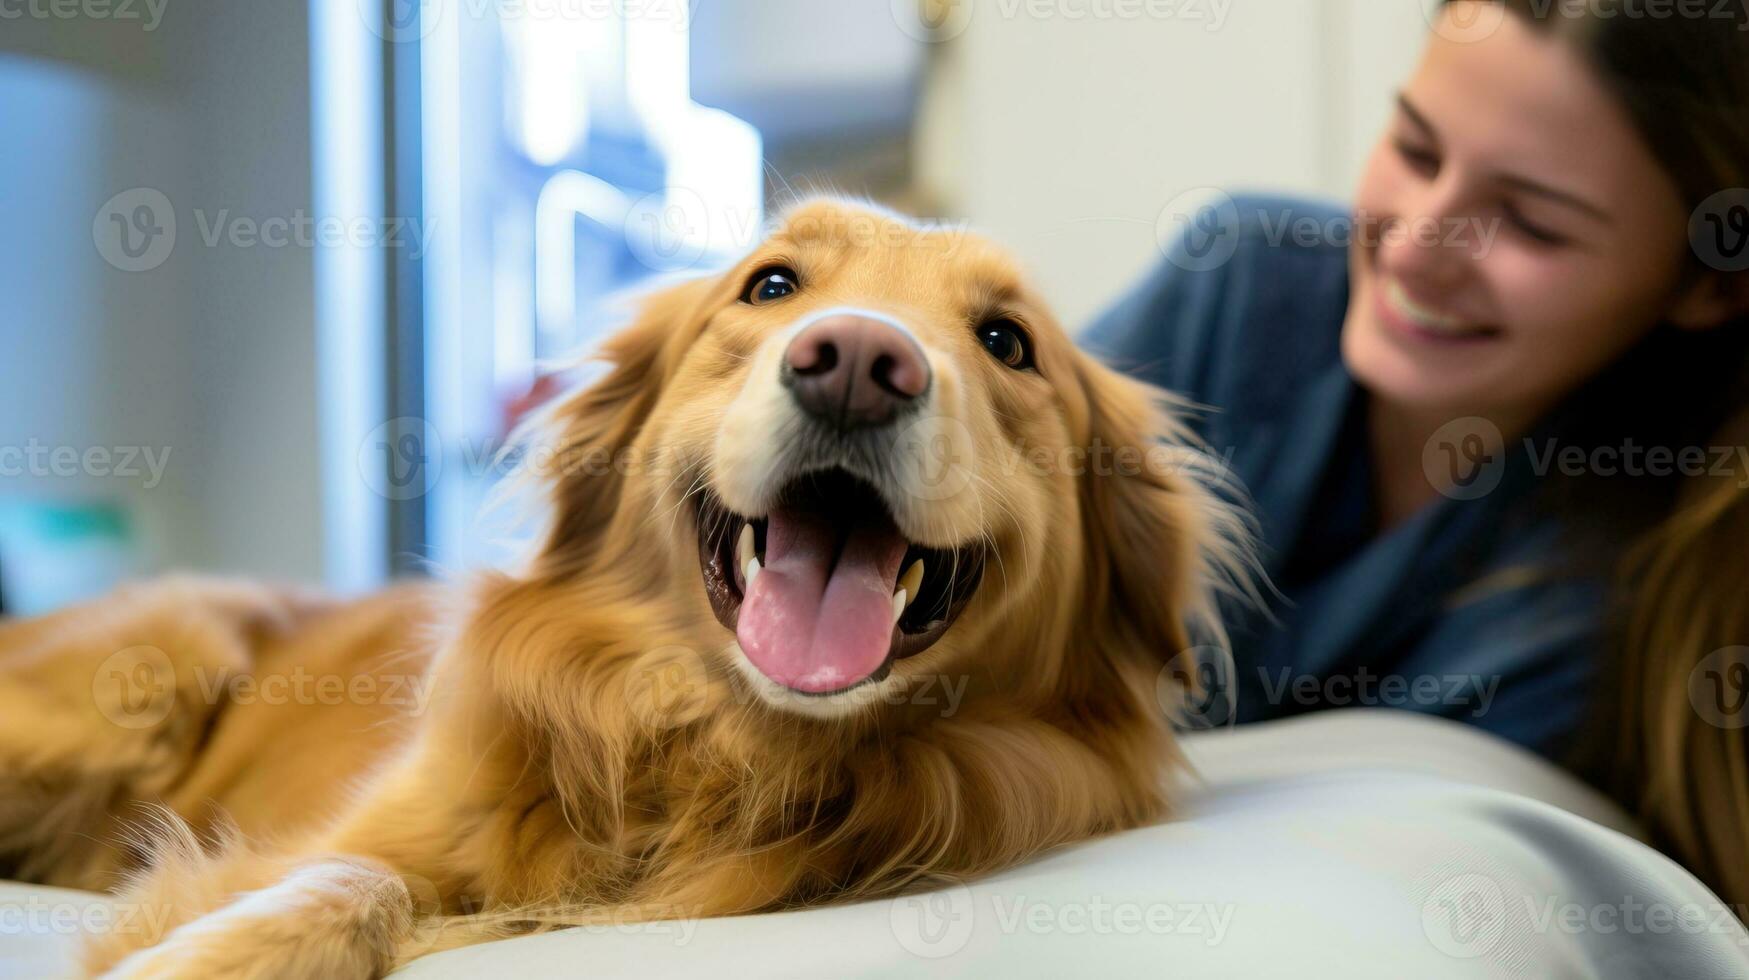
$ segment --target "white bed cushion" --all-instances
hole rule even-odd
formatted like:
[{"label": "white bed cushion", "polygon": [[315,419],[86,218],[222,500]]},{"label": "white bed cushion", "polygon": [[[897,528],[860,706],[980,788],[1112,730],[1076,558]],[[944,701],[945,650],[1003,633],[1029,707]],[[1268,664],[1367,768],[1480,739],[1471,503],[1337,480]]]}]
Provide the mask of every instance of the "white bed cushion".
[{"label": "white bed cushion", "polygon": [[[1054,852],[1011,872],[928,895],[797,913],[574,930],[446,952],[417,961],[400,975],[413,979],[587,975],[593,977],[1062,976],[1285,977],[1749,977],[1749,936],[1725,907],[1689,874],[1632,838],[1632,822],[1590,790],[1530,755],[1468,727],[1394,710],[1337,712],[1191,737],[1188,751],[1203,780],[1183,790],[1183,809],[1173,821]],[[92,896],[0,884],[0,977],[43,977],[65,973],[63,955]]]}]

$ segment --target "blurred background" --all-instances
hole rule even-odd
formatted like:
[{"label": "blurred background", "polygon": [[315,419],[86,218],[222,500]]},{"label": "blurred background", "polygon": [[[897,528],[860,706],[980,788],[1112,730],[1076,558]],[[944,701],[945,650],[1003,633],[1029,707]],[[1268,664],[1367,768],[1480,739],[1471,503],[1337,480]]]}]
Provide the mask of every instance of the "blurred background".
[{"label": "blurred background", "polygon": [[365,590],[401,573],[451,572],[500,559],[511,532],[478,517],[507,427],[551,390],[541,365],[586,350],[615,322],[604,298],[653,277],[722,265],[756,241],[773,205],[793,190],[834,189],[989,232],[1018,254],[1068,324],[1078,328],[1158,259],[1162,224],[1215,186],[1345,197],[1428,28],[1426,0],[61,0],[0,0],[0,609],[35,613],[161,569],[199,569]]}]

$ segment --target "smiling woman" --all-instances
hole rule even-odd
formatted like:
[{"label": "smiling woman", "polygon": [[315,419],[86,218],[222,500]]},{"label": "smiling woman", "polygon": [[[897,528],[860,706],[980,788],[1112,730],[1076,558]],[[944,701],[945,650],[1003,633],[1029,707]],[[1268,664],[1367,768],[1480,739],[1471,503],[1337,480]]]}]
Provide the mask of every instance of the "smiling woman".
[{"label": "smiling woman", "polygon": [[[1341,223],[1342,214],[1312,203],[1252,198],[1226,201],[1194,225],[1161,271],[1110,313],[1090,336],[1118,362],[1218,410],[1199,426],[1212,445],[1233,448],[1233,466],[1259,503],[1268,570],[1286,599],[1273,617],[1236,608],[1230,702],[1242,722],[1344,705],[1364,677],[1406,693],[1395,705],[1465,719],[1559,759],[1583,747],[1600,757],[1583,767],[1640,808],[1657,837],[1734,901],[1749,898],[1749,777],[1743,696],[1713,704],[1690,698],[1695,678],[1713,676],[1733,694],[1749,694],[1742,601],[1748,500],[1737,474],[1594,466],[1549,470],[1556,452],[1596,461],[1654,449],[1676,460],[1745,434],[1722,426],[1745,409],[1749,302],[1749,13],[1667,6],[1660,15],[1611,3],[1447,2],[1358,183],[1346,233],[1308,242],[1278,233],[1300,219]],[[1211,233],[1232,247],[1230,260],[1212,264],[1198,248]]]},{"label": "smiling woman", "polygon": [[[1454,40],[1453,17],[1487,24],[1476,3],[1456,3],[1399,97],[1397,112],[1362,176],[1355,207],[1376,220],[1444,226],[1477,219],[1500,232],[1483,250],[1437,247],[1362,247],[1350,251],[1352,298],[1342,332],[1343,359],[1377,400],[1370,419],[1379,456],[1400,462],[1380,470],[1384,524],[1396,524],[1435,497],[1420,462],[1421,446],[1452,417],[1485,416],[1510,440],[1524,433],[1574,391],[1650,337],[1658,323],[1680,330],[1709,330],[1731,315],[1739,298],[1712,277],[1699,276],[1686,247],[1690,214],[1708,195],[1734,185],[1725,174],[1708,174],[1700,187],[1679,187],[1683,166],[1665,162],[1685,146],[1656,142],[1618,90],[1654,84],[1651,79],[1620,79],[1592,67],[1613,19],[1530,16],[1548,4],[1511,5],[1516,13],[1482,40]],[[1631,30],[1619,44],[1643,45],[1649,30]],[[1728,154],[1728,137],[1705,151]],[[1694,118],[1695,128],[1711,128],[1713,119]],[[1731,25],[1702,23],[1718,34]]]}]

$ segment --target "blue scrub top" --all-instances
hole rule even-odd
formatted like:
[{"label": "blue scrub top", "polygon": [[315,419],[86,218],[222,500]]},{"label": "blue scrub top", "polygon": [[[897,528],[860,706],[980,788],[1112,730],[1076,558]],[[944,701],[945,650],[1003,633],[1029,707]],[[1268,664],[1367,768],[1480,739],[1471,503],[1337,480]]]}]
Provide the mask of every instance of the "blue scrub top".
[{"label": "blue scrub top", "polygon": [[1231,656],[1214,720],[1258,721],[1334,707],[1383,706],[1426,712],[1470,722],[1539,752],[1558,755],[1587,712],[1589,692],[1600,662],[1604,582],[1561,570],[1559,518],[1536,504],[1529,452],[1509,443],[1494,471],[1499,485],[1468,500],[1443,496],[1406,521],[1378,534],[1364,415],[1365,396],[1343,364],[1338,343],[1348,301],[1347,211],[1333,206],[1286,199],[1245,197],[1199,215],[1153,273],[1098,321],[1083,339],[1086,346],[1115,367],[1209,407],[1190,421],[1248,491],[1261,527],[1262,563],[1275,592],[1264,607],[1228,605]]}]

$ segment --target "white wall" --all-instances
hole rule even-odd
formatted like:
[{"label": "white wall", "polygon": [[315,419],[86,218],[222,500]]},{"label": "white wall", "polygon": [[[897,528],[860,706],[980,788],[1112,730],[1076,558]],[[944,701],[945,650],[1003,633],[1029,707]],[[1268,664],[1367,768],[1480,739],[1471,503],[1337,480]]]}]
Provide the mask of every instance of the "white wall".
[{"label": "white wall", "polygon": [[[0,479],[0,494],[51,498],[97,495],[127,503],[148,531],[149,564],[245,572],[274,578],[316,580],[323,573],[311,249],[205,243],[198,217],[291,218],[311,210],[308,20],[305,4],[178,0],[153,27],[111,19],[13,18],[0,33],[0,280],[0,445],[22,445],[32,438],[58,445],[168,447],[170,459],[163,483],[150,491],[118,479]],[[169,197],[177,218],[175,247],[162,265],[147,271],[125,272],[105,262],[94,242],[92,220],[109,196],[133,187],[156,188]]]},{"label": "white wall", "polygon": [[188,391],[194,424],[186,435],[198,449],[194,472],[204,548],[192,559],[203,567],[315,582],[324,574],[312,247],[207,245],[192,211],[201,209],[211,224],[220,214],[257,222],[312,214],[308,5],[300,2],[242,3],[202,0],[164,25],[187,68],[179,104],[188,117],[189,186],[177,210],[188,226],[179,228],[178,253],[190,263],[184,275],[191,288],[191,365],[197,384]]},{"label": "white wall", "polygon": [[0,225],[0,342],[0,448],[150,449],[166,462],[161,477],[85,473],[44,476],[26,461],[13,459],[0,479],[0,497],[119,503],[131,510],[139,531],[159,549],[180,550],[189,525],[190,449],[188,436],[192,404],[174,394],[194,387],[187,332],[191,309],[178,266],[150,275],[124,275],[104,263],[94,245],[92,221],[100,205],[114,192],[145,183],[178,195],[183,177],[183,116],[164,92],[148,85],[126,90],[104,76],[59,61],[0,57]]},{"label": "white wall", "polygon": [[1409,72],[1427,27],[1419,0],[1227,0],[1153,5],[1152,10],[1179,10],[1179,17],[1098,16],[1096,11],[1147,10],[1147,5],[1081,0],[960,0],[972,6],[960,32],[940,45],[917,136],[918,162],[927,195],[1012,248],[1029,267],[1066,323],[1077,329],[1160,257],[1155,230],[1162,211],[1179,195],[1202,188],[1265,189],[1346,198],[1369,145],[1384,121],[1392,91]]},{"label": "white wall", "polygon": [[[0,344],[0,446],[37,439],[73,446],[153,445],[173,453],[162,485],[150,491],[115,481],[0,482],[0,494],[67,493],[118,496],[137,511],[159,566],[190,566],[309,581],[323,577],[326,556],[320,466],[348,464],[322,452],[312,249],[206,245],[196,217],[288,218],[312,211],[308,4],[177,0],[156,26],[97,20],[6,20],[0,40]],[[1194,7],[1226,10],[1218,31],[1206,20],[1031,16],[1032,0],[960,0],[974,5],[964,33],[934,46],[916,161],[929,195],[1015,248],[1069,322],[1077,326],[1159,258],[1154,228],[1163,208],[1181,192],[1210,185],[1344,195],[1426,30],[1419,0],[1203,0]],[[91,218],[111,193],[138,185],[162,189],[176,205],[179,239],[171,258],[152,272],[124,273],[103,262],[92,241]],[[897,0],[855,0],[878,9],[880,25]]]}]

